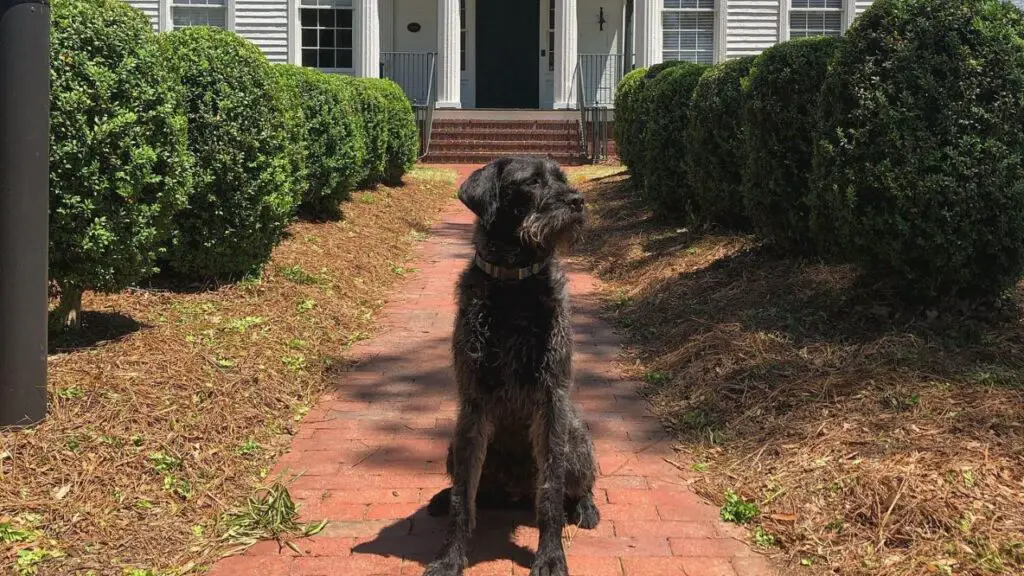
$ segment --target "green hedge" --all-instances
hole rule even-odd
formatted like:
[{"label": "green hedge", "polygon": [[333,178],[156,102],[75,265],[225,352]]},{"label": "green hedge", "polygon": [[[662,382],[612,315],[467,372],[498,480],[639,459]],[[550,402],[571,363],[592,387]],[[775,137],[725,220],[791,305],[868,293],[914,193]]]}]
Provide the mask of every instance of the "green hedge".
[{"label": "green hedge", "polygon": [[787,249],[804,252],[811,247],[807,198],[809,192],[819,100],[829,61],[841,41],[835,38],[816,37],[789,41],[769,48],[756,58],[747,77],[743,79],[745,161],[743,176],[744,202],[755,229],[761,236]]},{"label": "green hedge", "polygon": [[689,110],[694,88],[708,67],[700,64],[686,63],[677,63],[651,79],[645,90],[648,115],[645,137],[645,152],[642,167],[645,195],[658,207],[671,215],[691,218],[695,212],[693,197],[688,185],[687,164],[686,159],[689,153],[683,136],[690,118]]},{"label": "green hedge", "polygon": [[372,186],[385,180],[388,166],[387,155],[389,130],[388,125],[388,101],[373,79],[365,78],[340,77],[354,92],[367,144],[367,155],[359,185],[366,187]]},{"label": "green hedge", "polygon": [[309,170],[308,183],[302,198],[300,210],[304,215],[314,218],[336,218],[340,215],[339,204],[348,197],[361,178],[362,167],[366,162],[366,144],[354,92],[333,76],[308,68],[291,65],[279,65],[274,67],[279,76],[299,93],[304,114],[304,139]]},{"label": "green hedge", "polygon": [[995,296],[1018,281],[1024,271],[1024,105],[1024,18],[1018,9],[997,0],[880,0],[857,21],[832,65],[823,93],[821,134],[815,163],[814,230],[819,241],[864,264],[871,273],[894,279],[904,293],[914,298]]},{"label": "green hedge", "polygon": [[297,176],[302,172],[303,149],[292,141],[296,133],[295,116],[286,90],[259,49],[231,32],[209,27],[185,28],[161,35],[164,57],[170,62],[186,92],[185,106],[189,129],[189,148],[195,158],[196,176],[188,207],[178,214],[170,251],[170,267],[179,275],[193,279],[236,278],[255,270],[269,259],[272,250],[279,242],[306,187]]},{"label": "green hedge", "polygon": [[419,132],[411,102],[398,84],[390,80],[382,79],[374,81],[386,104],[388,136],[386,150],[386,165],[383,182],[390,185],[400,184],[402,178],[413,166],[419,154]]},{"label": "green hedge", "polygon": [[50,275],[62,291],[61,320],[73,323],[77,315],[82,290],[118,291],[152,273],[176,212],[184,206],[190,184],[190,158],[186,145],[186,122],[181,106],[182,91],[157,52],[155,37],[146,16],[118,0],[56,0],[52,3],[50,154]]},{"label": "green hedge", "polygon": [[643,131],[644,114],[641,97],[644,84],[644,78],[647,72],[647,68],[638,68],[625,75],[616,87],[614,136],[620,160],[628,167],[635,177],[638,176],[637,170],[638,164],[643,155],[644,144]]},{"label": "green hedge", "polygon": [[744,230],[750,226],[743,201],[742,172],[740,168],[745,164],[742,128],[743,96],[741,82],[748,72],[755,58],[751,56],[721,63],[706,71],[697,83],[690,108],[690,120],[686,130],[686,162],[690,185],[698,211],[699,220],[707,224],[715,224],[737,230]]}]

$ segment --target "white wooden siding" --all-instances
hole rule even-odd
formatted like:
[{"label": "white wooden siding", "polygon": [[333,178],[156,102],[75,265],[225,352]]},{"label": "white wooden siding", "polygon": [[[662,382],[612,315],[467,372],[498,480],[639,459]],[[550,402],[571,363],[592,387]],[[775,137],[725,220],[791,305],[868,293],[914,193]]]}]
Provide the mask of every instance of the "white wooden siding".
[{"label": "white wooden siding", "polygon": [[780,5],[780,0],[728,0],[726,31],[726,58],[732,58],[758,54],[778,41]]},{"label": "white wooden siding", "polygon": [[235,10],[234,28],[235,32],[257,45],[264,53],[271,62],[284,63],[288,62],[288,0],[234,0]]},{"label": "white wooden siding", "polygon": [[159,19],[160,5],[159,0],[125,0],[128,4],[142,11],[149,19],[154,31],[159,31]]},{"label": "white wooden siding", "polygon": [[869,8],[873,0],[856,0],[855,4],[856,8],[856,15],[860,16],[859,15]]}]

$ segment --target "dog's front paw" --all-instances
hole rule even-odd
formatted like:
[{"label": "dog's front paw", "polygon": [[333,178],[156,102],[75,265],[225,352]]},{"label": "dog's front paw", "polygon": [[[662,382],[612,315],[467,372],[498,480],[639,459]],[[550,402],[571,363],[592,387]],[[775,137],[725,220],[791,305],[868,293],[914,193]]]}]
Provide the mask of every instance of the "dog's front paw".
[{"label": "dog's front paw", "polygon": [[453,558],[449,556],[447,556],[436,559],[427,566],[423,576],[462,576],[464,567],[466,563],[464,559]]},{"label": "dog's front paw", "polygon": [[554,552],[539,552],[531,568],[530,576],[568,576],[568,570],[565,556],[563,550],[558,550]]},{"label": "dog's front paw", "polygon": [[577,524],[579,528],[589,530],[595,529],[600,524],[600,513],[594,501],[592,496],[588,495],[581,499],[577,507]]}]

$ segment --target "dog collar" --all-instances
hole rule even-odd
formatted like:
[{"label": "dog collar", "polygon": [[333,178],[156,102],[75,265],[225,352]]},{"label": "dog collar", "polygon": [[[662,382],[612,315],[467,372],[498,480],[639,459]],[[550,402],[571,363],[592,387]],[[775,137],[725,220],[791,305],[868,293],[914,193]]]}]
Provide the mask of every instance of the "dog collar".
[{"label": "dog collar", "polygon": [[476,265],[486,273],[491,276],[497,279],[508,280],[522,280],[535,275],[545,268],[548,264],[550,260],[546,260],[523,268],[507,268],[495,265],[485,260],[477,253],[474,260]]}]

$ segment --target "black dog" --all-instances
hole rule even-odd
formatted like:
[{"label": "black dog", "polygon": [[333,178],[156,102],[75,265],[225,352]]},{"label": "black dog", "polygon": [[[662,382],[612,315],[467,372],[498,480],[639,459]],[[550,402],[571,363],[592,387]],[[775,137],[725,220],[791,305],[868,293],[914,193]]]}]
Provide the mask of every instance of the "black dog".
[{"label": "black dog", "polygon": [[580,235],[584,222],[584,197],[569,185],[562,170],[553,161],[527,158],[502,158],[474,172],[459,190],[459,199],[477,215],[474,239],[476,256],[463,273],[458,285],[459,305],[453,340],[453,356],[459,396],[459,409],[454,436],[448,451],[447,469],[454,486],[436,495],[427,508],[432,515],[452,514],[448,539],[436,559],[428,567],[424,576],[458,576],[466,564],[468,542],[475,525],[477,506],[512,507],[534,504],[541,538],[530,576],[568,576],[561,535],[567,520],[589,530],[597,526],[600,517],[592,496],[596,470],[592,440],[569,399],[572,377],[572,337],[566,291],[567,278],[555,258],[556,249],[567,248]]}]

